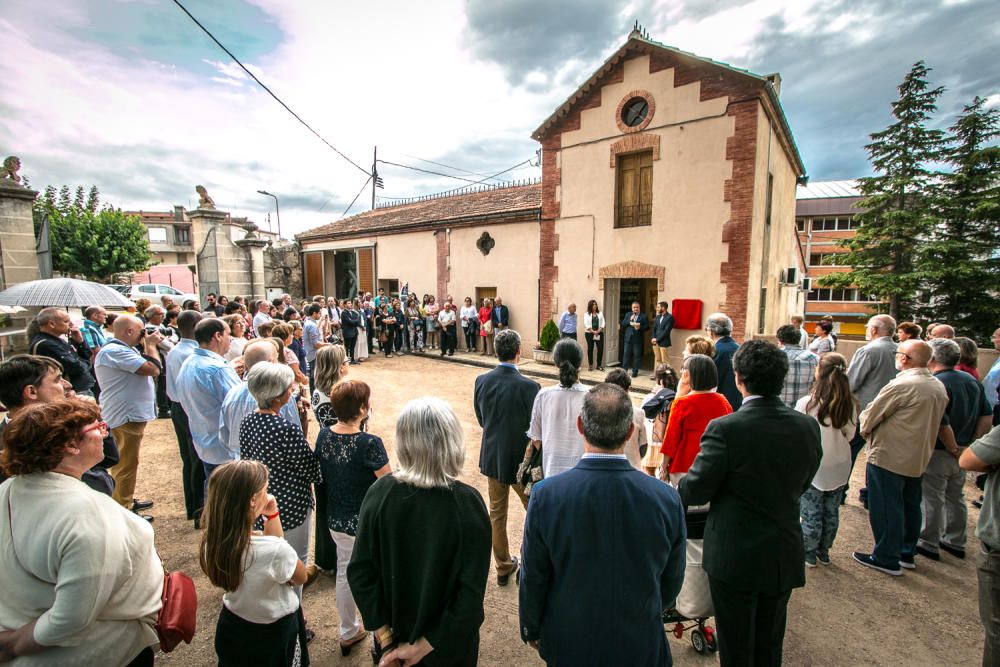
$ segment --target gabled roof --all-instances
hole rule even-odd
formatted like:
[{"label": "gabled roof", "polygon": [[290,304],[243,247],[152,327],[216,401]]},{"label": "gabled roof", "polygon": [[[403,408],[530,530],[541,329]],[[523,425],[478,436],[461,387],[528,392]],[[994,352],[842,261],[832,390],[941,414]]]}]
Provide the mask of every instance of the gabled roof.
[{"label": "gabled roof", "polygon": [[442,227],[476,223],[487,220],[491,222],[535,220],[540,213],[541,199],[541,183],[504,187],[492,187],[483,190],[442,197],[429,198],[414,202],[378,208],[295,235],[299,241],[324,240],[369,234],[380,234],[420,230],[438,226]]},{"label": "gabled roof", "polygon": [[624,44],[613,54],[558,108],[531,134],[532,138],[539,142],[559,122],[570,114],[586,95],[596,87],[604,86],[604,80],[618,64],[632,56],[653,51],[665,52],[684,60],[689,60],[695,63],[706,64],[747,79],[758,84],[776,111],[780,131],[786,136],[790,148],[791,158],[798,175],[805,176],[806,170],[772,81],[767,77],[666,45],[650,39],[638,30],[633,30]]},{"label": "gabled roof", "polygon": [[856,180],[840,180],[836,181],[810,182],[808,185],[798,185],[796,192],[796,198],[800,200],[829,198],[856,197],[862,197]]}]

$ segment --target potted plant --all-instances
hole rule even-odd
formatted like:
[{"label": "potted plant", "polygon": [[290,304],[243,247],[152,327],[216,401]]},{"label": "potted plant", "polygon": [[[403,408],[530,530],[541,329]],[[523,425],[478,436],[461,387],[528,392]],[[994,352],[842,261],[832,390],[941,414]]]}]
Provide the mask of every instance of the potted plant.
[{"label": "potted plant", "polygon": [[552,350],[556,343],[560,338],[558,329],[554,322],[550,319],[544,326],[540,334],[538,347],[533,350],[533,359],[538,362],[543,363],[552,364]]}]

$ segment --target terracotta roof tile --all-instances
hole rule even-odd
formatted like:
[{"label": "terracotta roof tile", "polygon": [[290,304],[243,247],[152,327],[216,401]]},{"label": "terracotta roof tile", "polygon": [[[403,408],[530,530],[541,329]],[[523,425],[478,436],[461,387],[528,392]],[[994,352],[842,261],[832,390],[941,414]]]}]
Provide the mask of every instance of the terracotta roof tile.
[{"label": "terracotta roof tile", "polygon": [[378,208],[298,234],[296,238],[300,240],[329,239],[365,233],[382,233],[405,230],[409,228],[469,221],[482,217],[521,216],[534,214],[541,209],[541,183],[495,188],[465,194],[461,194]]}]

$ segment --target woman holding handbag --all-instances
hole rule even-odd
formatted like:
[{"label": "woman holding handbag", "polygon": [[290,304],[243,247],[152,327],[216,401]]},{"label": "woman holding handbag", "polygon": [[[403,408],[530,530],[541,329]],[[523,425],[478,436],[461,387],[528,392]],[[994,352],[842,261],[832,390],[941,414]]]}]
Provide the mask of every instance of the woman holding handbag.
[{"label": "woman holding handbag", "polygon": [[[103,441],[108,432],[97,405],[76,398],[30,407],[6,424],[0,464],[11,478],[0,486],[0,571],[4,579],[0,596],[0,663],[35,654],[30,664],[153,665],[153,649],[159,640],[155,626],[162,603],[164,571],[153,545],[153,529],[145,519],[115,503],[108,495],[96,493],[80,480],[83,473],[104,459]],[[53,543],[67,547],[52,549]]]},{"label": "woman holding handbag", "polygon": [[478,312],[478,317],[480,325],[479,333],[483,340],[483,350],[480,354],[492,356],[494,353],[493,339],[494,331],[491,317],[493,306],[492,300],[488,298],[484,298],[483,303]]},{"label": "woman holding handbag", "polygon": [[[300,601],[292,587],[303,585],[307,578],[306,569],[293,548],[284,540],[279,508],[273,495],[268,494],[268,468],[261,462],[241,459],[218,466],[209,479],[205,510],[202,519],[205,527],[199,552],[199,559],[202,569],[214,585],[225,590],[223,605],[216,627],[215,648],[220,666],[255,665],[279,667],[310,664]],[[254,531],[254,522],[263,518],[263,531]]]},{"label": "woman holding handbag", "polygon": [[605,320],[596,300],[591,299],[588,303],[586,312],[583,317],[585,328],[585,337],[587,345],[588,365],[589,370],[594,371],[594,350],[596,346],[597,370],[603,371],[603,361],[604,339]]},{"label": "woman holding handbag", "polygon": [[375,325],[378,332],[380,347],[387,358],[391,358],[394,347],[394,338],[397,327],[395,318],[390,311],[387,303],[383,302],[380,306],[378,312],[375,317]]}]

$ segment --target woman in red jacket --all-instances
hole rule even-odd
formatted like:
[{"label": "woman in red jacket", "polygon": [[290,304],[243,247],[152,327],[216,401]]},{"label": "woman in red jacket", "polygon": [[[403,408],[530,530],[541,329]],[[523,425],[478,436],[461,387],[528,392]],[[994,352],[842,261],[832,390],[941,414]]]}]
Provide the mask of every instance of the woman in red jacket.
[{"label": "woman in red jacket", "polygon": [[660,471],[660,479],[676,485],[688,471],[700,450],[700,440],[709,422],[714,419],[732,413],[728,400],[716,391],[718,375],[715,363],[706,355],[696,354],[685,358],[681,374],[681,385],[690,386],[690,391],[673,402],[662,447],[663,461]]}]

